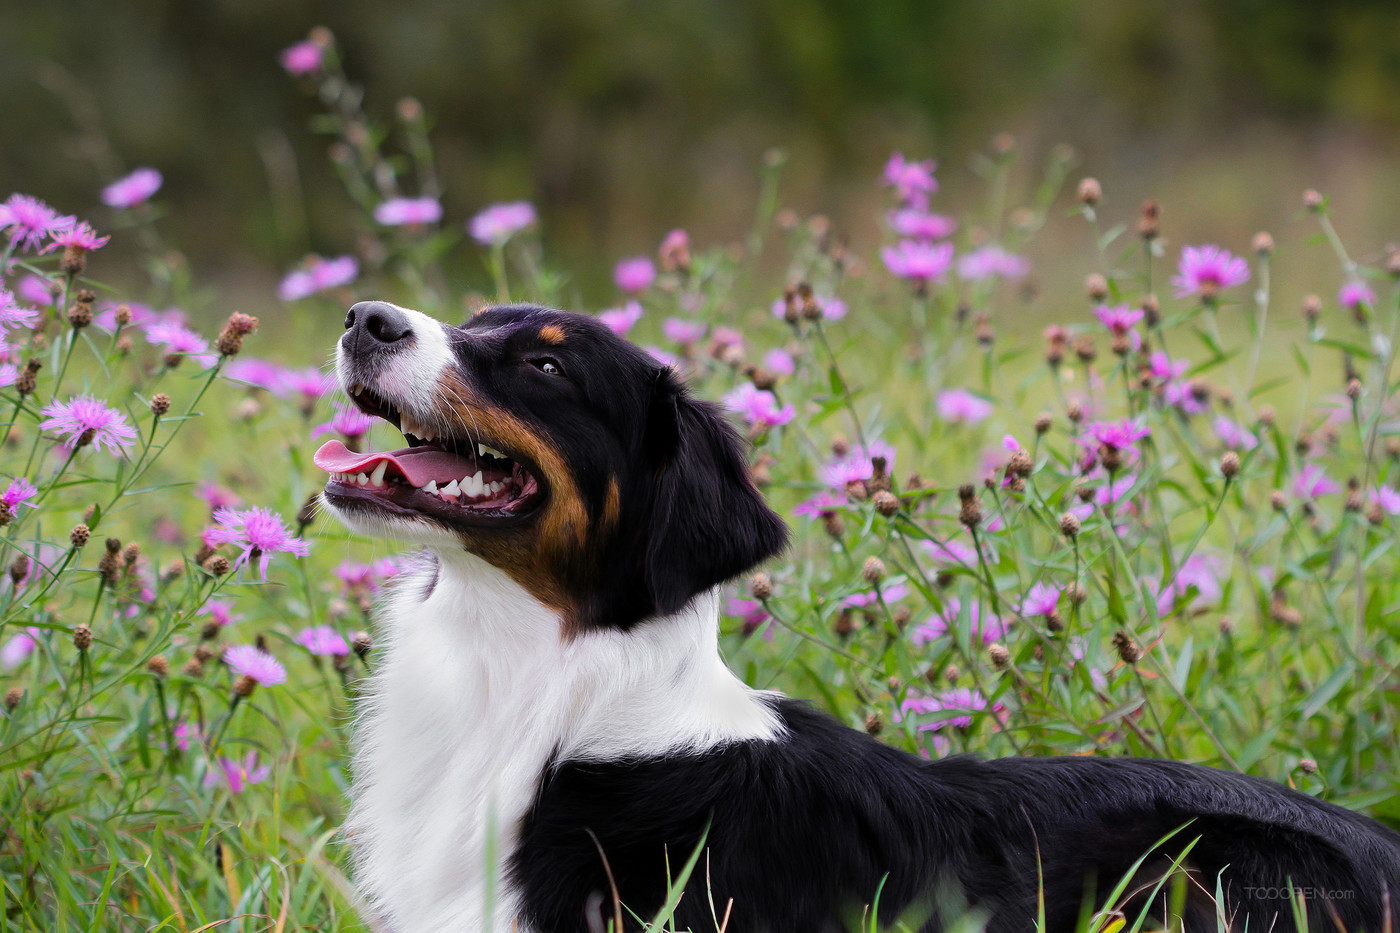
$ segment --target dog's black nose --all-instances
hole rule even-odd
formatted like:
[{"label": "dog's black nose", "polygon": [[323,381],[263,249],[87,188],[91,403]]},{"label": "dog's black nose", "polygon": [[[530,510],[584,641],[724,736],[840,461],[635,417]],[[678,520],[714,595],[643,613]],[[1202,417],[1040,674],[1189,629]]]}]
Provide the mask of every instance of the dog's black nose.
[{"label": "dog's black nose", "polygon": [[355,344],[365,339],[384,344],[392,344],[413,335],[409,317],[400,309],[384,301],[364,301],[355,304],[349,310],[345,319],[345,330],[355,332]]}]

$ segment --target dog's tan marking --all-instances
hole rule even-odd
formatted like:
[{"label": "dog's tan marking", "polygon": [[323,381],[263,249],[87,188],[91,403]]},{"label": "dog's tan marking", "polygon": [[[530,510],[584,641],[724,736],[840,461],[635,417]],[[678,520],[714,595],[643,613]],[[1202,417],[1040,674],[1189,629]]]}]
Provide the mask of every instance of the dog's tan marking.
[{"label": "dog's tan marking", "polygon": [[548,324],[540,328],[539,333],[539,337],[544,341],[554,346],[562,345],[565,341],[565,333],[562,327],[556,324]]},{"label": "dog's tan marking", "polygon": [[602,526],[606,530],[616,527],[620,516],[620,490],[617,475],[610,475],[608,488],[605,501],[602,522]]}]

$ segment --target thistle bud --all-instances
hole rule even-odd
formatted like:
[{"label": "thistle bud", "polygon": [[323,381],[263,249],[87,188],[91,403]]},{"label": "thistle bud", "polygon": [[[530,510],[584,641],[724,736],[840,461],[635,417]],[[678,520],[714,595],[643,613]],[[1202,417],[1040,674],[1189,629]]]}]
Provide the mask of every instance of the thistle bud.
[{"label": "thistle bud", "polygon": [[883,724],[881,719],[878,714],[872,712],[868,714],[865,720],[865,729],[867,733],[873,736],[879,735],[883,730]]},{"label": "thistle bud", "polygon": [[876,511],[883,516],[889,517],[895,515],[899,509],[899,499],[891,492],[884,489],[875,493],[872,498],[872,502]]},{"label": "thistle bud", "polygon": [[1088,593],[1086,589],[1083,585],[1076,581],[1069,584],[1065,589],[1065,595],[1070,601],[1072,605],[1081,605],[1088,599]]},{"label": "thistle bud", "polygon": [[1222,455],[1220,462],[1220,468],[1222,475],[1228,479],[1237,476],[1241,468],[1241,463],[1239,455],[1233,451],[1228,451]]},{"label": "thistle bud", "polygon": [[1315,759],[1308,758],[1301,758],[1298,765],[1299,769],[1305,773],[1310,774],[1314,774],[1318,772],[1319,766]]},{"label": "thistle bud", "polygon": [[197,679],[202,678],[204,671],[204,663],[197,657],[191,657],[182,668],[183,675],[192,679]]},{"label": "thistle bud", "polygon": [[824,531],[832,538],[836,540],[842,539],[844,532],[844,524],[839,514],[834,511],[829,510],[825,510],[820,513],[820,517],[822,522]]},{"label": "thistle bud", "polygon": [[1160,308],[1158,300],[1155,294],[1149,293],[1145,297],[1142,303],[1142,308],[1144,312],[1144,319],[1148,328],[1156,328],[1160,323]]},{"label": "thistle bud", "polygon": [[1090,177],[1086,177],[1079,183],[1077,194],[1078,201],[1091,207],[1098,204],[1102,196],[1101,186],[1097,179]]},{"label": "thistle bud", "polygon": [[215,554],[204,561],[203,565],[205,569],[216,577],[220,577],[228,573],[231,565],[228,559],[224,556]]},{"label": "thistle bud", "polygon": [[877,557],[870,557],[864,563],[862,569],[862,577],[865,581],[876,585],[886,577],[886,567],[883,561]]},{"label": "thistle bud", "polygon": [[1142,653],[1141,648],[1131,636],[1125,631],[1120,630],[1113,636],[1112,643],[1117,651],[1120,658],[1124,663],[1135,665],[1141,657]]},{"label": "thistle bud", "polygon": [[1274,240],[1269,233],[1261,231],[1255,234],[1252,241],[1252,245],[1253,251],[1261,257],[1265,257],[1269,256],[1273,253],[1275,246]]},{"label": "thistle bud", "polygon": [[70,542],[75,548],[80,548],[86,545],[90,539],[91,532],[88,525],[80,523],[74,526],[70,532]]},{"label": "thistle bud", "polygon": [[93,310],[91,304],[79,301],[70,307],[67,313],[67,320],[74,330],[80,330],[91,324],[93,317]]},{"label": "thistle bud", "polygon": [[27,362],[25,369],[17,375],[15,386],[16,390],[20,396],[30,395],[37,389],[37,374],[44,364],[37,358],[30,358]]},{"label": "thistle bud", "polygon": [[1274,511],[1283,512],[1286,507],[1286,495],[1280,490],[1276,490],[1271,493],[1271,504]]},{"label": "thistle bud", "polygon": [[169,412],[171,405],[170,397],[165,393],[158,393],[152,397],[150,404],[150,408],[153,414],[157,417],[163,416]]},{"label": "thistle bud", "polygon": [[1074,349],[1076,354],[1080,361],[1087,364],[1092,362],[1096,359],[1097,353],[1093,340],[1088,334],[1080,336],[1075,342]]},{"label": "thistle bud", "polygon": [[9,575],[14,587],[18,587],[28,575],[31,567],[31,562],[29,556],[25,554],[18,554],[9,567]]},{"label": "thistle bud", "polygon": [[12,711],[17,708],[24,698],[24,691],[22,687],[14,686],[5,691],[4,702],[5,707],[8,711]]},{"label": "thistle bud", "polygon": [[971,530],[980,524],[983,516],[980,504],[976,497],[975,487],[970,484],[966,484],[959,488],[959,495],[961,503],[959,514],[959,522]]},{"label": "thistle bud", "polygon": [[1042,436],[1048,432],[1052,425],[1052,415],[1048,412],[1042,412],[1036,418],[1034,422],[1034,431],[1038,436]]},{"label": "thistle bud", "polygon": [[72,641],[75,647],[80,651],[86,651],[91,647],[93,640],[93,636],[91,628],[85,624],[80,624],[74,628],[72,635]]},{"label": "thistle bud", "polygon": [[250,697],[256,689],[257,681],[250,675],[244,674],[238,676],[234,682],[233,687],[233,696],[243,699]]},{"label": "thistle bud", "polygon": [[1138,222],[1138,233],[1145,240],[1153,240],[1159,235],[1160,215],[1160,206],[1156,200],[1149,200],[1143,203]]},{"label": "thistle bud", "polygon": [[988,647],[988,656],[994,668],[1000,670],[1004,669],[1008,666],[1010,658],[1010,653],[1006,646],[999,643],[994,643]]},{"label": "thistle bud", "polygon": [[7,503],[0,501],[0,527],[8,525],[13,519],[13,508]]},{"label": "thistle bud", "polygon": [[1261,427],[1268,428],[1272,428],[1276,421],[1276,413],[1274,407],[1267,405],[1263,405],[1258,410],[1258,421]]},{"label": "thistle bud", "polygon": [[1066,537],[1072,540],[1076,539],[1081,529],[1081,523],[1077,516],[1071,513],[1064,513],[1060,518],[1059,527],[1062,534]]},{"label": "thistle bud", "polygon": [[352,648],[358,657],[365,659],[373,646],[372,638],[368,632],[361,631],[354,634],[352,641]]},{"label": "thistle bud", "polygon": [[771,578],[767,573],[760,572],[753,575],[750,581],[749,588],[750,594],[753,598],[762,602],[769,600],[773,593],[773,586]]},{"label": "thistle bud", "polygon": [[229,317],[224,328],[216,341],[216,347],[223,356],[235,356],[241,351],[243,340],[247,335],[255,331],[259,323],[256,317],[235,311]]},{"label": "thistle bud", "polygon": [[1306,209],[1313,212],[1320,212],[1324,205],[1325,201],[1324,197],[1321,193],[1314,189],[1307,189],[1303,194],[1303,204]]},{"label": "thistle bud", "polygon": [[132,317],[132,312],[130,307],[125,304],[121,304],[114,310],[114,319],[116,324],[120,327],[130,324]]},{"label": "thistle bud", "polygon": [[1356,378],[1352,378],[1346,383],[1345,392],[1348,398],[1354,401],[1360,397],[1362,393],[1362,386],[1360,380]]},{"label": "thistle bud", "polygon": [[1020,447],[1012,453],[1006,467],[1007,476],[1013,475],[1023,477],[1029,477],[1033,471],[1034,465],[1029,453]]},{"label": "thistle bud", "polygon": [[169,662],[165,656],[157,654],[151,657],[147,662],[146,667],[149,672],[158,678],[163,678],[167,676],[169,669]]},{"label": "thistle bud", "polygon": [[1101,302],[1110,294],[1106,278],[1098,273],[1092,273],[1085,278],[1085,285],[1086,293],[1093,302]]}]

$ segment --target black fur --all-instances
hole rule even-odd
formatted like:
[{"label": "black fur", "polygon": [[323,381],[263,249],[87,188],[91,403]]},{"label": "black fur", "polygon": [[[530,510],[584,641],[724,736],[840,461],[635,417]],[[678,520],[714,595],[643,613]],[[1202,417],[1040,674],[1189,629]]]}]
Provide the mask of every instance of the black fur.
[{"label": "black fur", "polygon": [[664,901],[666,857],[677,873],[709,827],[705,851],[677,911],[678,929],[715,930],[710,897],[720,918],[733,898],[729,931],[824,933],[850,929],[879,890],[879,918],[885,924],[901,916],[932,932],[969,905],[990,914],[990,931],[1027,931],[1033,927],[1042,872],[1049,931],[1071,930],[1088,898],[1107,893],[1161,837],[1184,826],[1148,863],[1158,873],[1197,836],[1187,860],[1195,880],[1186,897],[1186,930],[1215,931],[1215,884],[1219,877],[1231,929],[1292,930],[1289,883],[1317,895],[1309,898],[1311,930],[1335,930],[1332,911],[1347,931],[1385,929],[1387,902],[1400,905],[1400,836],[1365,817],[1261,779],[1176,762],[1075,757],[983,761],[967,756],[932,762],[890,748],[792,700],[776,703],[789,735],[781,742],[738,742],[708,754],[622,762],[558,761],[544,779],[511,867],[533,930],[588,931],[587,904],[612,917],[612,896],[600,846],[626,906],[648,920]]}]

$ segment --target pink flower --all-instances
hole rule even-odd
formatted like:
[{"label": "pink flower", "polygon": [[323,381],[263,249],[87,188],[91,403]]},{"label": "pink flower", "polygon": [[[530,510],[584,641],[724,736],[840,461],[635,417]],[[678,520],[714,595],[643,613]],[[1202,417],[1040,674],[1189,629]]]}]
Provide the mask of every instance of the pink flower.
[{"label": "pink flower", "polygon": [[869,480],[874,474],[873,459],[878,457],[886,460],[886,471],[892,473],[896,454],[896,449],[879,438],[870,441],[869,446],[853,445],[846,454],[822,466],[819,473],[824,483],[838,490],[844,490],[848,482],[856,480]]},{"label": "pink flower", "polygon": [[215,767],[210,769],[205,775],[202,782],[204,787],[208,788],[223,783],[227,784],[231,794],[240,794],[246,786],[261,783],[270,776],[270,765],[259,766],[257,752],[250,752],[242,760],[220,757]]},{"label": "pink flower", "polygon": [[1020,611],[1024,616],[1049,616],[1055,612],[1062,589],[1046,583],[1037,583],[1030,590],[1021,604]]},{"label": "pink flower", "polygon": [[26,504],[28,499],[33,498],[37,493],[37,488],[26,478],[21,476],[13,479],[2,495],[0,493],[0,500],[14,510],[21,504]]},{"label": "pink flower", "polygon": [[773,349],[764,356],[764,365],[771,373],[777,376],[791,376],[795,371],[795,362],[790,353],[782,349]]},{"label": "pink flower", "polygon": [[894,152],[884,168],[884,177],[887,184],[895,188],[900,199],[905,202],[926,203],[927,197],[938,190],[938,184],[933,175],[937,164],[932,160],[926,160],[919,162],[906,161],[901,152]]},{"label": "pink flower", "polygon": [[1218,436],[1228,449],[1249,451],[1258,447],[1258,441],[1254,434],[1236,422],[1221,414],[1214,419],[1213,426]]},{"label": "pink flower", "polygon": [[653,346],[647,346],[642,348],[654,359],[662,365],[675,369],[679,369],[682,364],[681,359],[674,354],[659,347]]},{"label": "pink flower", "polygon": [[1088,438],[1081,438],[1081,442],[1089,446],[1101,445],[1116,450],[1133,450],[1137,441],[1149,436],[1151,432],[1140,419],[1126,419],[1114,422],[1098,421],[1089,425],[1087,429]]},{"label": "pink flower", "polygon": [[1338,294],[1338,301],[1344,307],[1353,311],[1362,306],[1373,306],[1375,302],[1375,295],[1373,290],[1364,282],[1357,280],[1352,280],[1342,285]]},{"label": "pink flower", "polygon": [[51,402],[40,412],[47,418],[39,424],[40,431],[53,431],[64,436],[63,446],[71,451],[89,444],[101,451],[105,445],[109,453],[117,456],[120,448],[131,446],[137,438],[137,432],[129,424],[124,414],[115,409],[107,408],[103,402],[91,396],[73,396],[66,403]]},{"label": "pink flower", "polygon": [[1389,486],[1380,486],[1370,491],[1369,496],[1371,502],[1379,507],[1386,513],[1392,515],[1400,514],[1400,492]]},{"label": "pink flower", "polygon": [[842,599],[842,605],[851,608],[863,608],[873,605],[878,605],[882,600],[887,605],[897,602],[908,595],[908,585],[900,580],[892,583],[886,583],[878,593],[874,590],[851,594]]},{"label": "pink flower", "polygon": [[743,633],[746,638],[763,627],[763,639],[770,641],[774,638],[773,627],[764,625],[771,619],[770,614],[765,610],[759,601],[750,599],[731,598],[727,601],[725,610],[726,614],[741,620]]},{"label": "pink flower", "polygon": [[439,201],[431,197],[405,198],[392,198],[377,206],[373,213],[374,219],[383,226],[422,226],[436,223],[442,218],[442,208]]},{"label": "pink flower", "polygon": [[944,541],[930,540],[920,541],[920,546],[932,557],[936,565],[945,566],[952,565],[970,567],[976,567],[979,563],[977,552],[971,547],[954,538],[950,538]]},{"label": "pink flower", "polygon": [[283,371],[282,385],[286,390],[300,395],[304,402],[313,402],[325,396],[333,386],[333,380],[329,375],[314,367]]},{"label": "pink flower", "polygon": [[380,583],[389,579],[402,572],[398,562],[391,558],[384,558],[367,565],[350,561],[343,562],[334,572],[350,594],[378,592]]},{"label": "pink flower", "polygon": [[83,253],[98,249],[110,242],[110,236],[99,236],[87,222],[80,222],[75,225],[54,235],[52,239],[55,246],[61,247]]},{"label": "pink flower", "polygon": [[232,600],[209,599],[196,613],[197,616],[208,615],[211,620],[221,627],[226,627],[242,619],[242,614],[236,615],[232,612],[234,605]]},{"label": "pink flower", "polygon": [[278,297],[284,301],[293,301],[334,288],[349,284],[357,279],[359,268],[357,260],[352,255],[344,255],[329,260],[318,256],[310,256],[304,262],[303,267],[292,271],[280,282]]},{"label": "pink flower", "polygon": [[[18,297],[27,303],[39,305],[51,305],[56,301],[57,295],[51,287],[51,280],[40,276],[30,274],[21,279],[17,287]],[[0,300],[1,305],[4,300]]]},{"label": "pink flower", "polygon": [[167,356],[186,356],[192,359],[203,369],[209,369],[219,360],[216,354],[209,352],[208,343],[201,335],[179,324],[173,323],[154,324],[145,330],[148,343],[163,347]]},{"label": "pink flower", "polygon": [[1019,278],[1027,274],[1030,270],[1029,260],[1007,252],[998,245],[992,244],[963,255],[958,259],[958,275],[965,280],[979,280],[992,277],[998,277],[1010,279]]},{"label": "pink flower", "polygon": [[[840,320],[845,317],[848,311],[847,305],[842,299],[832,296],[815,295],[814,300],[818,307],[823,320],[833,321]],[[780,297],[774,301],[770,307],[772,315],[779,320],[785,320],[787,308],[785,299]]]},{"label": "pink flower", "polygon": [[908,696],[901,704],[901,712],[917,714],[941,714],[939,720],[918,726],[919,731],[936,731],[950,725],[957,728],[970,728],[974,716],[991,709],[995,714],[1006,709],[1002,703],[991,704],[981,692],[975,689],[959,687],[948,690],[934,696]]},{"label": "pink flower", "polygon": [[881,255],[886,267],[895,275],[909,280],[922,287],[933,281],[942,281],[952,262],[954,249],[951,243],[933,244],[910,240],[901,240],[896,246],[882,248]]},{"label": "pink flower", "polygon": [[323,62],[323,48],[318,44],[311,41],[303,41],[284,49],[279,56],[280,63],[287,72],[295,76],[306,75],[321,70]]},{"label": "pink flower", "polygon": [[643,316],[643,310],[640,304],[634,300],[629,300],[625,305],[619,308],[605,310],[599,313],[598,317],[610,330],[619,335],[626,335]]},{"label": "pink flower", "polygon": [[474,216],[467,225],[473,238],[483,245],[502,245],[517,233],[535,224],[538,219],[535,210],[529,202],[517,201],[491,205]]},{"label": "pink flower", "polygon": [[940,418],[951,423],[973,423],[983,420],[993,412],[993,404],[964,389],[957,388],[941,391],[937,397],[937,406]]},{"label": "pink flower", "polygon": [[16,302],[13,294],[4,288],[0,288],[0,337],[7,329],[14,328],[32,329],[38,322],[39,314],[37,310],[21,305]]},{"label": "pink flower", "polygon": [[303,557],[309,552],[309,546],[304,540],[294,537],[278,514],[266,508],[253,507],[239,512],[229,508],[218,508],[213,515],[217,526],[208,531],[206,540],[214,544],[230,544],[242,550],[234,564],[234,569],[246,562],[258,561],[260,575],[263,580],[267,580],[267,568],[273,553],[284,552]]},{"label": "pink flower", "polygon": [[322,657],[348,655],[350,649],[345,639],[330,625],[321,625],[302,629],[292,640],[314,656]]},{"label": "pink flower", "polygon": [[1215,245],[1206,245],[1199,247],[1184,246],[1179,263],[1178,275],[1172,278],[1171,283],[1176,289],[1175,298],[1183,298],[1197,293],[1204,299],[1213,300],[1221,289],[1236,286],[1248,281],[1250,274],[1246,261]]},{"label": "pink flower", "polygon": [[349,439],[362,438],[368,431],[375,420],[372,416],[362,413],[356,408],[336,403],[336,413],[331,420],[313,428],[311,436],[315,438],[328,433],[338,433]]},{"label": "pink flower", "polygon": [[[952,598],[942,612],[934,614],[922,625],[915,628],[911,634],[911,642],[916,646],[928,643],[950,633],[956,629],[962,612],[962,605],[960,599]],[[984,614],[979,602],[975,601],[968,604],[969,632],[971,638],[989,644],[1005,636],[1006,627],[1000,618],[990,613]]]},{"label": "pink flower", "polygon": [[[56,210],[38,199],[23,194],[12,194],[4,203],[4,211],[0,213],[0,227],[7,230],[16,250],[37,249],[43,240],[71,227],[76,219],[72,216],[60,215]],[[52,244],[41,252],[54,248]]]},{"label": "pink flower", "polygon": [[821,518],[823,514],[849,508],[851,504],[844,496],[830,491],[822,491],[815,496],[803,501],[793,508],[793,514],[802,517],[813,519]]},{"label": "pink flower", "polygon": [[646,290],[654,281],[656,274],[655,268],[650,258],[642,256],[621,260],[614,269],[614,280],[616,285],[625,292],[636,294]]},{"label": "pink flower", "polygon": [[228,364],[221,374],[230,381],[266,390],[276,395],[282,395],[287,390],[288,372],[282,367],[270,361],[256,357],[240,357]]},{"label": "pink flower", "polygon": [[751,382],[745,382],[724,396],[723,400],[726,406],[742,416],[751,428],[780,426],[789,423],[795,416],[795,406],[790,403],[779,407],[776,396],[770,391],[757,389]]},{"label": "pink flower", "polygon": [[238,495],[230,490],[212,483],[204,482],[199,484],[194,494],[205,502],[211,510],[234,507],[240,505],[242,501]]},{"label": "pink flower", "polygon": [[116,209],[126,209],[144,203],[160,189],[163,183],[163,175],[155,168],[143,167],[122,178],[103,189],[101,196],[104,203]]},{"label": "pink flower", "polygon": [[202,733],[197,723],[192,723],[186,720],[181,720],[174,726],[173,733],[176,748],[182,751],[188,751],[195,743],[203,741]]},{"label": "pink flower", "polygon": [[704,335],[708,326],[702,321],[696,321],[677,318],[668,318],[663,323],[663,332],[668,339],[684,346],[697,343]]},{"label": "pink flower", "polygon": [[247,676],[262,686],[273,686],[283,684],[287,679],[286,669],[272,655],[252,645],[234,645],[226,649],[222,659],[236,676]]},{"label": "pink flower", "polygon": [[914,208],[903,208],[890,212],[888,222],[892,230],[901,237],[920,240],[932,240],[943,239],[953,234],[957,228],[957,219],[948,216],[930,213]]},{"label": "pink flower", "polygon": [[1128,304],[1124,303],[1114,306],[1100,305],[1094,309],[1094,313],[1101,323],[1114,335],[1122,336],[1128,334],[1143,319],[1145,312],[1141,309],[1133,309]]},{"label": "pink flower", "polygon": [[1293,489],[1296,497],[1303,499],[1315,499],[1325,495],[1335,494],[1341,488],[1326,475],[1325,469],[1317,463],[1307,463],[1294,479]]},{"label": "pink flower", "polygon": [[10,670],[16,667],[31,655],[37,643],[37,639],[41,634],[41,630],[35,626],[30,626],[9,638],[0,649],[0,669]]}]

